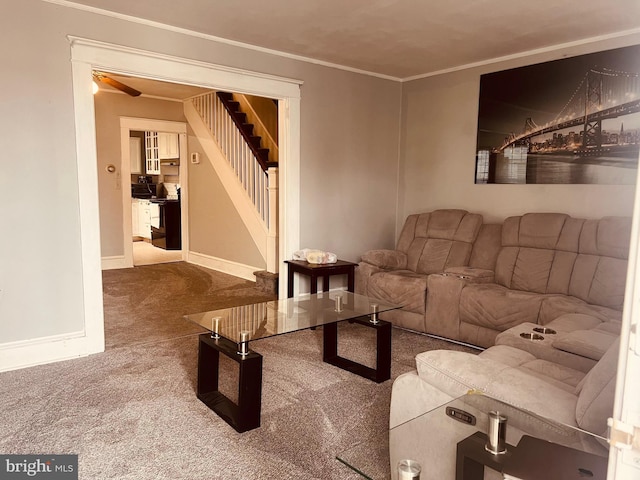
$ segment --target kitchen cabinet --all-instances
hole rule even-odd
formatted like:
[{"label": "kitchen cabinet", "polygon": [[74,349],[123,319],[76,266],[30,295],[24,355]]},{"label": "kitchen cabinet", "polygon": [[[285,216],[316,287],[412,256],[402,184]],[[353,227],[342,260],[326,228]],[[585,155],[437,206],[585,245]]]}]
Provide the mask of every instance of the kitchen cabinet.
[{"label": "kitchen cabinet", "polygon": [[158,175],[161,173],[159,152],[159,143],[158,132],[145,131],[145,149],[146,175]]},{"label": "kitchen cabinet", "polygon": [[141,152],[141,137],[129,137],[130,157],[130,170],[131,174],[143,174]]},{"label": "kitchen cabinet", "polygon": [[132,198],[131,204],[132,212],[132,236],[136,237],[141,236],[139,232],[140,231],[139,224],[139,204],[138,199]]},{"label": "kitchen cabinet", "polygon": [[[137,236],[152,240],[152,225],[159,226],[160,222],[160,213],[159,206],[145,199],[137,199]],[[135,221],[131,223],[135,225]],[[133,208],[132,213],[133,215]]]},{"label": "kitchen cabinet", "polygon": [[179,148],[179,135],[175,133],[145,131],[145,138],[146,174],[151,175],[157,175],[161,174],[161,165],[160,160],[169,159],[175,159],[180,157]]},{"label": "kitchen cabinet", "polygon": [[158,132],[158,152],[160,160],[167,159],[174,159],[179,158],[180,154],[179,149],[179,135],[176,133]]}]

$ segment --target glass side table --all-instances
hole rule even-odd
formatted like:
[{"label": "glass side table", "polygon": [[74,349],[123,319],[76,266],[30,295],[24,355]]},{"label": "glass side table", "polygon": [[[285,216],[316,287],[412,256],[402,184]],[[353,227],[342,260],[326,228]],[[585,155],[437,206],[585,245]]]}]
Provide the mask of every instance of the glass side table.
[{"label": "glass side table", "polygon": [[[496,478],[519,478],[522,467],[530,471],[531,464],[526,464],[539,455],[555,459],[554,467],[584,469],[583,476],[595,479],[606,477],[608,446],[607,440],[574,427],[550,420],[478,393],[472,393],[460,397],[365,441],[360,442],[335,456],[338,460],[365,478],[373,480],[398,480],[397,463],[404,459],[414,460],[421,464],[422,470],[421,479],[468,480],[483,479],[485,466],[495,471]],[[507,417],[506,440],[507,451],[503,454],[493,455],[486,450],[488,424],[488,413],[495,410]],[[552,465],[545,459],[532,460],[546,469],[546,476],[526,476],[527,480],[538,479],[547,480]],[[568,459],[567,465],[559,465],[557,458]]]}]

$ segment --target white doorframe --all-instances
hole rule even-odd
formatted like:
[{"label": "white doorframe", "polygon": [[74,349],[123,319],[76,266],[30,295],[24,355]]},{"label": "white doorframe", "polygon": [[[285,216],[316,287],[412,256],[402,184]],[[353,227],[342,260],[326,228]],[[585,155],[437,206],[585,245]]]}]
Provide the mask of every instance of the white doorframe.
[{"label": "white doorframe", "polygon": [[[95,117],[92,89],[92,69],[103,70],[157,80],[200,86],[217,90],[225,90],[278,99],[282,113],[278,115],[282,145],[280,149],[279,251],[280,271],[284,271],[283,261],[299,248],[300,236],[299,200],[300,124],[300,89],[301,81],[236,69],[77,37],[68,36],[71,46],[79,192],[83,279],[85,344],[77,356],[104,351],[104,321],[102,288],[96,142],[95,137]],[[286,292],[286,275],[280,275],[280,293]],[[76,352],[67,352],[67,359]]]},{"label": "white doorframe", "polygon": [[181,212],[181,230],[182,260],[186,260],[189,243],[188,220],[189,205],[188,196],[188,179],[186,131],[186,124],[182,122],[167,121],[154,119],[127,117],[120,117],[121,160],[121,182],[123,217],[123,233],[124,255],[123,259],[117,263],[111,262],[108,268],[128,268],[133,266],[132,221],[130,186],[131,164],[130,158],[129,139],[131,131],[154,131],[174,133],[179,134],[180,144],[180,161],[179,172],[181,188],[180,202]]}]

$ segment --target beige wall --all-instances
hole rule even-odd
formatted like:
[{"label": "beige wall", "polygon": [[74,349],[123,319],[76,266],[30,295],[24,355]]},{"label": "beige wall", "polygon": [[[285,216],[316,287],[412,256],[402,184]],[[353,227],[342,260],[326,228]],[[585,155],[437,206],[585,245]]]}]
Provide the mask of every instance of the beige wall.
[{"label": "beige wall", "polygon": [[277,142],[278,138],[278,110],[276,105],[273,100],[268,98],[249,95],[245,95],[246,100],[248,101],[270,136]]},{"label": "beige wall", "polygon": [[592,218],[607,215],[631,215],[635,185],[474,185],[479,83],[481,74],[557,59],[563,56],[597,51],[640,43],[640,35],[632,39],[603,42],[508,62],[408,82],[403,85],[401,140],[400,196],[398,222],[400,227],[408,214],[440,208],[460,208],[482,213],[487,221],[499,221],[510,215],[533,211],[563,212],[578,217]]},{"label": "beige wall", "polygon": [[[131,117],[186,122],[183,112],[183,103],[179,102],[140,97],[132,97],[123,94],[100,92],[94,96],[96,127],[96,142],[98,165],[98,178],[99,190],[101,247],[103,257],[120,256],[124,255],[122,196],[120,181],[121,164],[120,123],[120,117]],[[118,170],[114,173],[106,172],[107,164],[114,164]]]},{"label": "beige wall", "polygon": [[190,251],[262,269],[266,269],[266,264],[235,208],[194,132],[188,127],[188,143],[189,153],[198,152],[200,156],[200,164],[189,163],[188,168],[189,181],[188,185],[189,199],[189,231]]},{"label": "beige wall", "polygon": [[[0,254],[0,345],[82,330],[84,323],[77,162],[95,162],[94,158],[76,158],[73,91],[68,34],[201,61],[303,80],[301,95],[300,235],[302,247],[315,247],[333,251],[343,258],[354,260],[367,249],[393,243],[397,192],[398,132],[401,83],[346,72],[115,19],[38,0],[12,1],[0,19],[0,38],[5,48],[0,49],[2,110],[0,126],[5,143],[2,179],[3,193],[12,200],[3,204],[1,213],[10,234],[2,236]],[[114,238],[120,236],[121,223],[115,218],[108,222]],[[104,255],[119,254],[106,240]]]}]

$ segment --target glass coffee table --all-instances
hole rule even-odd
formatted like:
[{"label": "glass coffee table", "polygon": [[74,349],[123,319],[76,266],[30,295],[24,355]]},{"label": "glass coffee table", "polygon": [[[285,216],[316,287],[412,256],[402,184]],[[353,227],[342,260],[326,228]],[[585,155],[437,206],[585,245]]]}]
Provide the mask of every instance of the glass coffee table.
[{"label": "glass coffee table", "polygon": [[[455,399],[424,414],[352,446],[336,455],[338,460],[365,478],[373,480],[413,478],[410,473],[399,474],[397,465],[403,460],[412,460],[420,464],[422,471],[420,478],[429,478],[465,480],[483,480],[485,466],[500,473],[499,478],[512,479],[585,478],[606,479],[608,447],[606,439],[574,427],[549,420],[479,393],[471,393]],[[489,412],[498,412],[506,418],[506,452],[492,455],[487,449],[489,424]],[[535,473],[537,465],[541,473]],[[548,476],[553,468],[554,476]]]},{"label": "glass coffee table", "polygon": [[[249,348],[249,344],[257,340],[316,327],[323,326],[323,361],[379,383],[389,379],[391,375],[391,324],[378,318],[379,313],[400,308],[400,305],[388,304],[346,291],[335,291],[303,296],[188,315],[184,317],[207,329],[210,333],[201,334],[199,338],[197,397],[240,433],[260,426],[262,382],[262,356]],[[338,355],[338,323],[346,320],[374,329],[376,333],[376,368],[369,367]],[[218,390],[220,353],[239,363],[238,402],[233,402]]]}]

